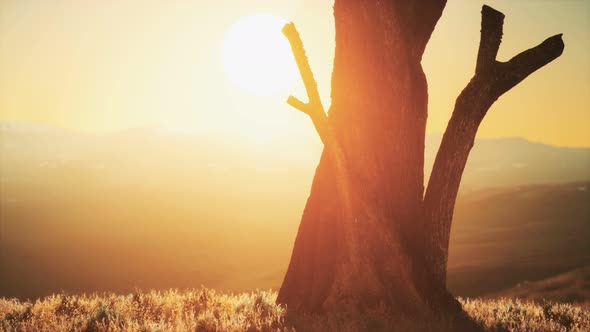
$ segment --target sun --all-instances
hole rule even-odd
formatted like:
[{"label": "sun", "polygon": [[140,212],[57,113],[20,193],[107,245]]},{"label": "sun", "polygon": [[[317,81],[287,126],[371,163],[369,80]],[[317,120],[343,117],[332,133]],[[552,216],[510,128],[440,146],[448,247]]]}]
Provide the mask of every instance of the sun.
[{"label": "sun", "polygon": [[249,93],[258,96],[267,96],[287,91],[292,86],[298,75],[296,64],[292,55],[288,40],[282,35],[281,30],[287,21],[278,16],[267,14],[260,14],[243,17],[230,27],[225,37],[223,52],[223,62],[226,75],[236,86]]}]

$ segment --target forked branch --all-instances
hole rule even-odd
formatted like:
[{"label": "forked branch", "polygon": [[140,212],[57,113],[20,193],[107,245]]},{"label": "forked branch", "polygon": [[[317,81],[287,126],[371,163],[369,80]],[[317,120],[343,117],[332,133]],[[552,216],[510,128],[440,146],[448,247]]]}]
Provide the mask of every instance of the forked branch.
[{"label": "forked branch", "polygon": [[289,96],[287,103],[297,109],[308,115],[311,119],[324,145],[326,145],[328,138],[328,129],[327,116],[323,108],[318,90],[317,84],[314,77],[299,34],[294,23],[287,23],[281,31],[289,41],[307,93],[309,102],[305,103],[294,96]]},{"label": "forked branch", "polygon": [[524,51],[507,62],[498,62],[496,58],[501,41],[503,30],[504,15],[490,7],[483,5],[482,16],[481,37],[475,74],[458,98],[437,154],[424,199],[424,209],[423,226],[425,234],[432,234],[432,239],[425,244],[437,253],[436,264],[445,264],[435,268],[437,274],[443,274],[435,277],[442,282],[445,282],[446,264],[450,231],[454,207],[462,175],[479,126],[491,106],[499,97],[537,70],[561,55],[564,48],[561,34],[553,36],[534,48]]},{"label": "forked branch", "polygon": [[481,37],[477,61],[475,78],[482,78],[491,83],[493,88],[488,97],[493,97],[497,98],[512,88],[538,69],[544,66],[558,57],[562,54],[564,47],[561,34],[556,35],[549,38],[542,43],[535,47],[525,51],[517,55],[507,62],[500,62],[496,60],[497,55],[502,39],[504,18],[504,14],[488,6],[484,5],[482,9],[482,20]]}]

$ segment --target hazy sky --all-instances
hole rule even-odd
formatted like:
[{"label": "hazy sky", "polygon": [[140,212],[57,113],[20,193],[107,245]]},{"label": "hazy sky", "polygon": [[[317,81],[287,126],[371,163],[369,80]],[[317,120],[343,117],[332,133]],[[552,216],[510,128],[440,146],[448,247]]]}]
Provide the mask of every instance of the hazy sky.
[{"label": "hazy sky", "polygon": [[[222,53],[225,35],[232,24],[245,16],[268,12],[295,21],[300,31],[320,87],[326,110],[330,101],[329,93],[334,44],[332,0],[252,0],[180,1],[113,0],[93,1],[67,0],[0,0],[0,121],[27,121],[86,131],[104,131],[147,125],[161,125],[185,130],[238,135],[256,142],[270,142],[279,135],[295,140],[314,137],[315,133],[309,120],[284,104],[289,91],[269,97],[252,96],[230,82],[224,72]],[[492,0],[485,2],[506,14],[503,42],[498,56],[503,61],[557,33],[563,33],[566,46],[563,56],[533,75],[500,99],[490,111],[479,132],[479,137],[520,136],[557,145],[590,146],[590,1]],[[457,96],[473,74],[479,40],[481,0],[450,0],[427,49],[423,63],[428,77],[430,101],[428,132],[443,132]],[[292,89],[302,100],[306,97],[298,83]]]}]

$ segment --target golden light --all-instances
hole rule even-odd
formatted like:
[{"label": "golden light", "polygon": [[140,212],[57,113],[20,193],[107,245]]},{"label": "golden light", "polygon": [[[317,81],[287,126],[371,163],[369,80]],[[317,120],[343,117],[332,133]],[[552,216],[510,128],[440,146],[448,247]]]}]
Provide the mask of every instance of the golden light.
[{"label": "golden light", "polygon": [[257,96],[267,96],[287,91],[291,87],[298,76],[297,68],[293,58],[288,40],[282,35],[281,30],[287,21],[278,16],[267,14],[260,14],[242,18],[230,27],[225,38],[223,53],[223,61],[226,74],[235,85],[247,92]]}]

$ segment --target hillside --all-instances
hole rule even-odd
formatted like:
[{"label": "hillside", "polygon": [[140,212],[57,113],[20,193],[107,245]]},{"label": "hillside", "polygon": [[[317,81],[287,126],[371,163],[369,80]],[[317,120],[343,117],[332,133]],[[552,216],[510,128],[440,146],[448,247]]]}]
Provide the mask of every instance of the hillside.
[{"label": "hillside", "polygon": [[590,307],[590,266],[587,266],[541,280],[530,282],[523,282],[514,287],[510,288],[489,296],[489,298],[518,298],[527,301],[531,301],[540,302],[546,300],[564,303],[573,303],[581,306]]},{"label": "hillside", "polygon": [[[0,196],[2,223],[0,296],[33,298],[64,290],[73,293],[100,291],[130,292],[136,287],[144,289],[192,288],[202,285],[222,290],[242,291],[258,288],[278,288],[286,269],[302,203],[290,195],[272,197],[224,196],[209,198],[210,204],[192,204],[208,197],[187,191],[158,193],[146,188],[111,187],[92,178],[84,178],[71,174],[80,185],[76,186],[61,179],[60,186],[39,187],[35,189],[2,187],[13,196],[11,202],[6,195]],[[523,282],[539,280],[586,265],[590,259],[590,205],[590,191],[582,189],[590,185],[579,183],[489,190],[462,195],[458,201],[452,233],[449,262],[449,287],[458,296],[481,296],[498,292]],[[218,206],[234,206],[239,212],[226,211]],[[176,195],[186,197],[182,202],[174,199]]]},{"label": "hillside", "polygon": [[217,331],[280,332],[313,331],[317,332],[346,331],[396,331],[400,332],[489,331],[581,332],[590,330],[590,310],[565,304],[546,303],[542,305],[508,300],[479,300],[459,299],[470,318],[418,319],[392,316],[384,313],[374,312],[353,316],[344,314],[323,316],[286,317],[284,308],[274,304],[276,294],[271,292],[257,292],[232,295],[220,294],[207,289],[182,292],[174,291],[142,293],[136,292],[125,296],[110,294],[82,296],[53,295],[32,303],[0,299],[0,330],[7,331],[139,331]]},{"label": "hillside", "polygon": [[[62,291],[73,293],[108,291],[127,293],[137,287],[143,289],[193,288],[202,285],[224,291],[242,292],[258,288],[277,290],[287,267],[300,216],[306,201],[315,165],[316,151],[308,151],[309,161],[291,154],[291,149],[269,151],[234,142],[219,141],[207,136],[175,135],[149,127],[102,135],[76,133],[41,126],[2,124],[0,131],[0,297],[34,298]],[[536,281],[586,265],[590,260],[590,205],[590,185],[587,181],[544,185],[515,185],[482,189],[468,180],[457,203],[451,241],[449,264],[449,287],[459,296],[481,296],[501,291],[526,281]],[[590,150],[552,147],[519,140],[518,149],[512,147],[515,139],[478,141],[483,150],[467,166],[466,174],[476,169],[480,159],[492,154],[503,160],[494,179],[499,184],[522,175],[521,181],[557,181],[559,171],[574,179],[587,178],[579,169],[586,166]],[[528,159],[531,153],[547,163],[528,163],[535,178],[526,178],[519,168],[505,166]],[[556,159],[569,161],[559,169]]]},{"label": "hillside", "polygon": [[490,189],[463,195],[457,203],[451,237],[448,273],[449,288],[456,294],[463,296],[481,296],[500,291],[526,281],[534,281],[543,279],[587,265],[590,260],[590,198],[590,183],[571,183],[573,184],[535,185],[518,187]]}]

